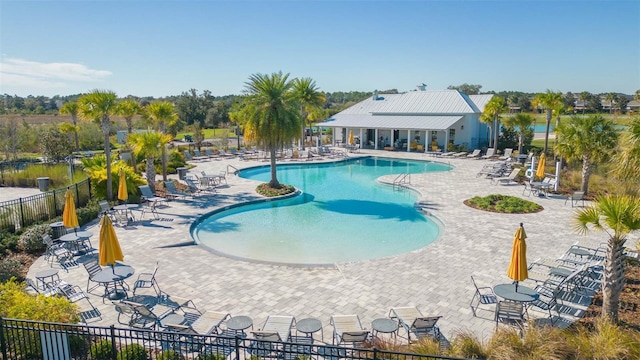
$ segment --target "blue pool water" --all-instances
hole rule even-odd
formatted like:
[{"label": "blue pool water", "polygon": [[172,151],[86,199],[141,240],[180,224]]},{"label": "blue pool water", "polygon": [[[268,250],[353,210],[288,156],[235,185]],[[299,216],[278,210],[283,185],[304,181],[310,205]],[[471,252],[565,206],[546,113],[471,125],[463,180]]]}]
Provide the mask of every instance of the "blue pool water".
[{"label": "blue pool water", "polygon": [[[224,255],[251,260],[290,264],[327,264],[385,257],[422,248],[436,239],[439,234],[439,227],[415,208],[416,194],[410,191],[394,191],[391,186],[379,184],[375,180],[384,174],[417,173],[449,170],[449,165],[420,161],[404,161],[381,158],[364,158],[329,164],[300,164],[278,165],[277,177],[281,183],[293,185],[303,191],[302,195],[290,199],[244,205],[213,214],[199,222],[191,233],[197,241]],[[266,166],[241,171],[239,176],[267,183],[270,178],[270,168]]]}]

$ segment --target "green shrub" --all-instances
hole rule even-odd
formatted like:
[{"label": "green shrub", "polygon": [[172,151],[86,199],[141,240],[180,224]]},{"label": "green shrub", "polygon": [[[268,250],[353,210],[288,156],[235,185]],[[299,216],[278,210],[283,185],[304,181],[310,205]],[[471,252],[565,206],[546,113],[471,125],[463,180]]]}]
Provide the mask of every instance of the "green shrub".
[{"label": "green shrub", "polygon": [[166,350],[157,356],[157,360],[183,360],[183,356],[180,353],[173,350]]},{"label": "green shrub", "polygon": [[516,197],[505,195],[494,194],[483,197],[477,196],[463,202],[468,206],[482,210],[503,213],[531,213],[543,210],[542,206],[530,201]]},{"label": "green shrub", "polygon": [[147,350],[143,346],[133,343],[135,344],[130,344],[121,349],[117,357],[118,360],[147,360],[148,356]]},{"label": "green shrub", "polygon": [[112,359],[112,343],[109,339],[105,339],[98,342],[92,344],[89,352],[92,360],[108,360]]},{"label": "green shrub", "polygon": [[18,249],[21,251],[32,254],[41,254],[46,248],[46,247],[42,240],[42,235],[47,234],[51,235],[52,231],[50,226],[45,224],[38,224],[30,227],[23,232],[19,239],[18,245]]},{"label": "green shrub", "polygon": [[84,357],[88,353],[90,349],[89,340],[89,334],[80,335],[78,334],[69,334],[68,338],[70,353],[71,357],[80,358]]},{"label": "green shrub", "polygon": [[13,256],[5,257],[0,259],[0,283],[6,282],[13,278],[20,280],[22,279],[22,271],[23,265],[21,261],[17,257]]},{"label": "green shrub", "polygon": [[202,354],[198,355],[197,360],[225,360],[226,358],[227,357],[223,354],[220,354],[216,353],[214,354]]},{"label": "green shrub", "polygon": [[85,207],[79,208],[76,211],[78,217],[78,221],[81,227],[82,226],[92,221],[97,218],[101,210],[99,205],[99,201],[94,197]]},{"label": "green shrub", "polygon": [[62,297],[46,297],[42,295],[35,296],[26,292],[24,284],[13,280],[0,284],[0,317],[15,318],[29,320],[71,323],[77,323],[79,320],[77,305]]},{"label": "green shrub", "polygon": [[9,232],[0,232],[0,255],[4,254],[9,251],[16,252],[18,248],[19,236],[20,235]]}]

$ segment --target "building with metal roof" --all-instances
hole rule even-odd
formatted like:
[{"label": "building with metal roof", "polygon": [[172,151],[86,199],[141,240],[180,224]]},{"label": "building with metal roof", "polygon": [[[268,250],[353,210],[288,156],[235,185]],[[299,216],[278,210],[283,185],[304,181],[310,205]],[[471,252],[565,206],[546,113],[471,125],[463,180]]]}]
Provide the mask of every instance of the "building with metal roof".
[{"label": "building with metal roof", "polygon": [[376,94],[350,107],[317,125],[333,128],[333,141],[335,146],[346,143],[351,132],[360,142],[361,146],[370,148],[406,151],[446,151],[454,145],[468,149],[477,148],[482,141],[486,140],[487,126],[478,120],[485,106],[494,95],[467,95],[456,90],[424,90],[424,86],[418,86],[418,90],[400,94]]}]

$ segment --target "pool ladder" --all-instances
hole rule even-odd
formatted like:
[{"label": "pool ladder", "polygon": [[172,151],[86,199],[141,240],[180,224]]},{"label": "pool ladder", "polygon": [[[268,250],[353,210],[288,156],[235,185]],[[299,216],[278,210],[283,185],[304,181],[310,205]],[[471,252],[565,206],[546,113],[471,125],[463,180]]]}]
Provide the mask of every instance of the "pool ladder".
[{"label": "pool ladder", "polygon": [[394,190],[396,189],[400,190],[401,189],[407,188],[411,181],[411,178],[409,173],[402,173],[395,178],[393,182],[393,186]]}]

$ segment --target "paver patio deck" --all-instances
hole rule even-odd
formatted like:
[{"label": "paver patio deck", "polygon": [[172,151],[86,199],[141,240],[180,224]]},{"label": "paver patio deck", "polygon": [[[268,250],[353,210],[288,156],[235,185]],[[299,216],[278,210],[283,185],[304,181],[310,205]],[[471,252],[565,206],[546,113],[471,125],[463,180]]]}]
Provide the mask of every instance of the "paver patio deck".
[{"label": "paver patio deck", "polygon": [[[129,227],[115,227],[127,263],[137,271],[128,281],[131,285],[139,273],[152,271],[156,261],[160,263],[157,279],[162,290],[168,294],[189,298],[201,309],[229,312],[233,315],[247,315],[253,318],[255,324],[263,323],[269,314],[289,314],[297,318],[314,317],[320,319],[325,327],[325,341],[330,341],[329,319],[332,314],[359,314],[365,327],[369,328],[372,320],[387,315],[391,307],[418,306],[425,315],[442,315],[439,325],[444,336],[451,338],[456,330],[469,330],[486,340],[496,330],[491,312],[481,310],[475,318],[468,304],[475,291],[469,277],[473,275],[481,285],[490,286],[511,281],[506,276],[514,233],[519,223],[523,222],[528,235],[527,242],[529,263],[540,257],[558,258],[576,241],[585,238],[572,232],[571,222],[574,211],[559,195],[547,198],[523,197],[543,205],[545,210],[535,214],[516,215],[485,212],[466,207],[462,202],[470,197],[499,193],[522,197],[522,185],[491,185],[489,179],[475,177],[486,161],[481,160],[437,158],[415,153],[363,150],[357,156],[368,155],[440,161],[454,165],[453,171],[411,175],[411,186],[422,193],[419,199],[433,216],[437,217],[444,225],[442,236],[433,243],[419,250],[387,258],[342,264],[329,268],[302,268],[245,262],[215,255],[200,245],[190,245],[189,225],[198,217],[220,207],[258,197],[254,191],[258,182],[227,175],[228,186],[223,186],[215,196],[199,196],[194,199],[171,201],[168,207],[159,209],[160,220],[142,220]],[[269,162],[230,160],[196,162],[192,172],[204,171],[216,174],[230,165],[239,169]],[[103,320],[92,324],[103,325],[117,324],[114,306],[108,302],[103,305],[97,290],[91,300],[103,313]],[[60,277],[70,283],[82,286],[87,280],[85,269],[81,266],[60,272]],[[30,268],[28,276],[33,278],[35,273],[50,267],[41,257]],[[92,241],[97,248],[99,228],[95,220],[85,228],[94,233]],[[591,234],[589,238],[604,239],[602,234]],[[395,177],[390,175],[379,179],[388,182]],[[542,318],[547,313],[533,312]]]}]

